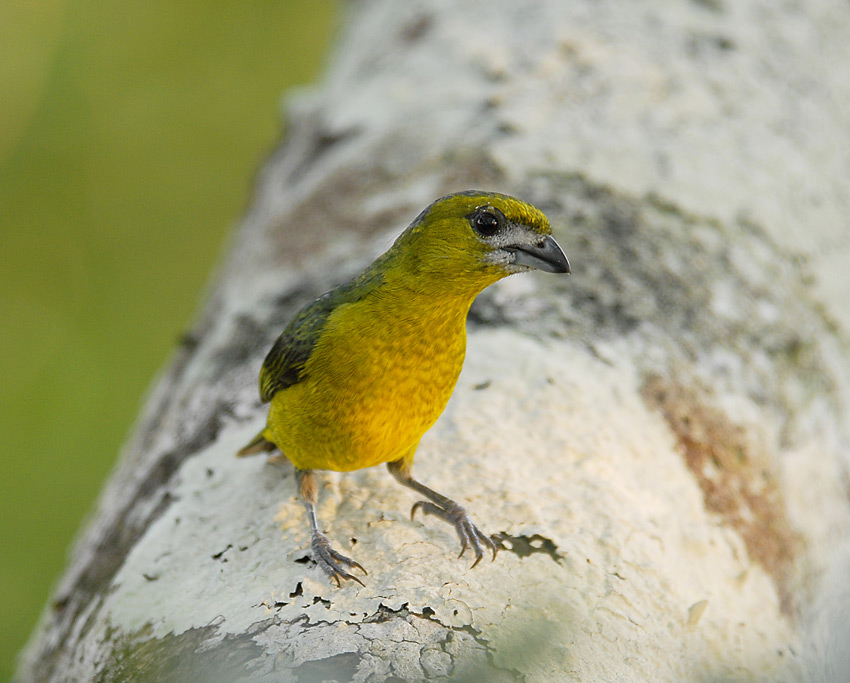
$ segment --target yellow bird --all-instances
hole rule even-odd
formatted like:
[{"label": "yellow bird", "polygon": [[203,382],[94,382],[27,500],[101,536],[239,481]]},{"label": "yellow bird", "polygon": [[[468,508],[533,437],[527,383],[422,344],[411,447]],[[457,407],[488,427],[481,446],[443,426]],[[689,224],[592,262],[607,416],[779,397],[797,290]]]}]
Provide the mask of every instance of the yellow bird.
[{"label": "yellow bird", "polygon": [[462,506],[413,479],[412,464],[420,439],[442,413],[454,389],[466,352],[466,318],[473,300],[484,288],[511,274],[535,269],[555,273],[570,273],[567,257],[552,236],[547,218],[536,207],[507,195],[469,190],[438,199],[421,212],[390,249],[349,282],[325,294],[302,309],[279,336],[264,361],[259,380],[261,400],[271,402],[266,428],[239,452],[239,456],[278,449],[295,465],[300,498],[306,509],[312,532],[311,546],[316,563],[339,586],[342,578],[361,581],[347,570],[364,568],[335,550],[319,528],[316,512],[319,494],[313,470],[351,471],[386,463],[396,480],[425,497],[411,508],[440,518],[456,527],[463,551],[471,545],[479,563],[487,547],[496,555],[496,544],[475,526]]}]

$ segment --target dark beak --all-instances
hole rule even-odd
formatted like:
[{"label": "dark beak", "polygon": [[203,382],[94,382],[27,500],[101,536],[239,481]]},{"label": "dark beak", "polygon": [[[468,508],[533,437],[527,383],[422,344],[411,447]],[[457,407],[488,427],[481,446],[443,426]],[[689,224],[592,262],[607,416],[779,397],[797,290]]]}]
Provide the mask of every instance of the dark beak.
[{"label": "dark beak", "polygon": [[509,247],[505,249],[515,255],[514,263],[547,272],[569,274],[571,271],[569,262],[565,254],[555,239],[547,235],[539,245],[531,246],[519,246]]}]

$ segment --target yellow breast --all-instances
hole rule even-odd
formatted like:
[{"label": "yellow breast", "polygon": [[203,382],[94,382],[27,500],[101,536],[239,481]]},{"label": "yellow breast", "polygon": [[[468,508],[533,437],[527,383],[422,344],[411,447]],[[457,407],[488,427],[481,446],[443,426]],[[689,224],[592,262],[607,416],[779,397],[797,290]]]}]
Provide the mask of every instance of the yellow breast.
[{"label": "yellow breast", "polygon": [[470,302],[466,300],[413,308],[406,302],[370,297],[339,308],[330,315],[313,352],[305,367],[303,380],[277,393],[272,400],[269,423],[275,442],[296,467],[303,469],[354,470],[398,459],[410,451],[441,414],[453,390],[463,363],[466,343],[465,322]]}]

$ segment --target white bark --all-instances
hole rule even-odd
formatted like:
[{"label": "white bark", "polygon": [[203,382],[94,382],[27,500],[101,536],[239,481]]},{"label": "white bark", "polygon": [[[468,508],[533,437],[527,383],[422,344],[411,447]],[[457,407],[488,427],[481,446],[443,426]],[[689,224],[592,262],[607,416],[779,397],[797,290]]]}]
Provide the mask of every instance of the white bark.
[{"label": "white bark", "polygon": [[[22,660],[19,680],[365,680],[444,678],[478,680],[843,680],[846,673],[848,497],[850,359],[850,172],[850,5],[840,0],[777,3],[766,0],[618,3],[584,0],[525,3],[373,0],[354,4],[326,82],[288,103],[287,139],[260,175],[256,196],[195,331],[161,379],[115,473]],[[364,588],[350,583],[337,590],[308,560],[309,537],[290,468],[232,456],[264,421],[254,382],[264,351],[297,307],[361,269],[435,196],[472,187],[520,195],[544,209],[573,264],[573,277],[523,276],[495,285],[473,307],[466,367],[446,413],[422,442],[415,468],[420,479],[466,504],[485,530],[502,533],[509,550],[471,571],[449,528],[431,519],[409,521],[410,496],[382,468],[324,478],[319,514],[332,540],[370,570]]]}]

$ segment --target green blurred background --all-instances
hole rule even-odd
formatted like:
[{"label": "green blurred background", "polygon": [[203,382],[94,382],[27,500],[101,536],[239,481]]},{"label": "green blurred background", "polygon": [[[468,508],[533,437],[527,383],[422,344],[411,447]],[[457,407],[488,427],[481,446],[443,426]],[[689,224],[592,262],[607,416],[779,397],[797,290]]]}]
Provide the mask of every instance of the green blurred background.
[{"label": "green blurred background", "polygon": [[95,498],[136,415],[147,386],[191,320],[224,237],[248,202],[255,170],[281,134],[279,103],[285,88],[315,79],[335,26],[337,3],[327,0],[242,0],[238,2],[189,2],[102,0],[0,0],[0,387],[0,588],[0,681],[11,677],[15,655],[30,633],[65,560],[68,546]]}]

